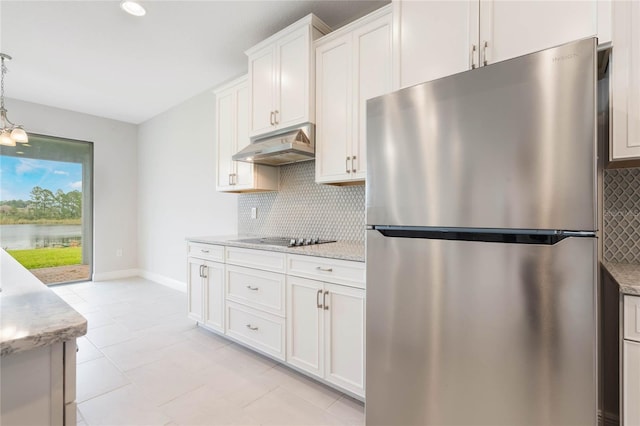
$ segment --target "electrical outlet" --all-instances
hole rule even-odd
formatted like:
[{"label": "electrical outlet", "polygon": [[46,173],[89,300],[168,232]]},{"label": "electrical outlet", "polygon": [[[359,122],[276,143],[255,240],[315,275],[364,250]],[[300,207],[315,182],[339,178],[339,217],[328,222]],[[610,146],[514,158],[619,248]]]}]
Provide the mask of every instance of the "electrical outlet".
[{"label": "electrical outlet", "polygon": [[252,207],[251,210],[251,218],[253,219],[257,219],[257,207]]},{"label": "electrical outlet", "polygon": [[121,249],[117,249],[116,252],[116,257],[122,257],[123,255],[123,250]]}]

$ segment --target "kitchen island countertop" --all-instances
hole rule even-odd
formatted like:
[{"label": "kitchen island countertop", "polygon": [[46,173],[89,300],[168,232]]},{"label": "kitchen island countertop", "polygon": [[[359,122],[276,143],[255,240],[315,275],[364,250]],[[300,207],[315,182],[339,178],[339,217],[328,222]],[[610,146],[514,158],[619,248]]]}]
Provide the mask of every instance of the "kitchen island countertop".
[{"label": "kitchen island countertop", "polygon": [[74,339],[87,333],[87,320],[15,260],[5,250],[0,250],[0,260],[1,264],[0,279],[1,286],[0,299],[0,356],[5,356]]},{"label": "kitchen island countertop", "polygon": [[617,263],[611,262],[602,262],[603,265],[606,270],[613,278],[619,286],[621,293],[632,295],[640,295],[640,264]]},{"label": "kitchen island countertop", "polygon": [[293,247],[276,246],[243,242],[237,240],[249,238],[257,238],[254,236],[245,236],[231,235],[229,236],[216,236],[190,237],[186,238],[187,241],[201,243],[220,245],[263,250],[328,258],[353,261],[361,262],[365,262],[365,247],[364,242],[357,242],[339,241],[332,243]]}]

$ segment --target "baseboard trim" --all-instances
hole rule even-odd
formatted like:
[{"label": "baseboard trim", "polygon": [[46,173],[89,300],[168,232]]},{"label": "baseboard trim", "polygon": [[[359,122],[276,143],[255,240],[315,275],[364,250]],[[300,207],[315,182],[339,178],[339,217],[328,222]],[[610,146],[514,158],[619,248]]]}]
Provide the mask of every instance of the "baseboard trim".
[{"label": "baseboard trim", "polygon": [[108,272],[98,273],[94,272],[93,274],[92,281],[98,282],[123,278],[127,278],[139,276],[139,269],[127,269],[125,270],[120,270]]},{"label": "baseboard trim", "polygon": [[150,280],[170,288],[186,293],[187,289],[186,283],[158,274],[143,270],[139,270],[139,276],[146,279]]}]

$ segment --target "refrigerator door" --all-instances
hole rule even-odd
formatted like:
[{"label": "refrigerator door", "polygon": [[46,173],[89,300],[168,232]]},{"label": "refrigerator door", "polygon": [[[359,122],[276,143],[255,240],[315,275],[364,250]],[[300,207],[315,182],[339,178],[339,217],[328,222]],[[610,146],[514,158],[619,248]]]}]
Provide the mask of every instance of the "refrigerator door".
[{"label": "refrigerator door", "polygon": [[538,245],[385,237],[374,229],[367,232],[367,286],[366,425],[595,425],[597,420],[596,381],[596,238],[567,238],[553,245]]},{"label": "refrigerator door", "polygon": [[367,224],[378,225],[535,229],[596,230],[596,39],[587,39],[419,85],[370,100],[367,104],[367,163],[366,192]]}]

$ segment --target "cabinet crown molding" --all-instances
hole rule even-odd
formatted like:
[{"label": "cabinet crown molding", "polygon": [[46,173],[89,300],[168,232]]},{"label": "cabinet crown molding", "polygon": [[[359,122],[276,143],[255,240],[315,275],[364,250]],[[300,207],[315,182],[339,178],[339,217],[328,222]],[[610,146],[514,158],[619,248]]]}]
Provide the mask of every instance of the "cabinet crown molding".
[{"label": "cabinet crown molding", "polygon": [[309,25],[319,30],[323,34],[331,32],[331,28],[313,13],[311,13],[306,16],[293,23],[285,28],[269,37],[245,51],[246,56],[250,56],[265,47],[275,42],[287,34]]}]

